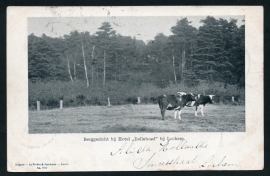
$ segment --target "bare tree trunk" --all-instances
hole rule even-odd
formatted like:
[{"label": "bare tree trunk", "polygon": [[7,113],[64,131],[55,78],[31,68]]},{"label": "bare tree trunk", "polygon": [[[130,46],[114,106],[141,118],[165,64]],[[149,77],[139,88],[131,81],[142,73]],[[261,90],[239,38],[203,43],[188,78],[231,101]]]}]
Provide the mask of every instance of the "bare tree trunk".
[{"label": "bare tree trunk", "polygon": [[72,82],[73,83],[74,83],[73,80],[70,69],[69,59],[67,59],[68,69],[69,75]]},{"label": "bare tree trunk", "polygon": [[182,66],[181,71],[181,84],[184,84],[184,72],[186,60],[185,55],[185,45],[183,46],[182,55],[182,63],[181,68]]},{"label": "bare tree trunk", "polygon": [[76,62],[73,62],[74,68],[74,78],[77,83],[76,72]]},{"label": "bare tree trunk", "polygon": [[115,68],[115,81],[116,83],[117,71],[117,58],[118,60],[117,56],[117,52],[116,51],[116,55]]},{"label": "bare tree trunk", "polygon": [[212,84],[212,64],[210,68],[211,68],[211,69],[210,80]]},{"label": "bare tree trunk", "polygon": [[87,87],[89,87],[89,82],[87,74],[87,70],[85,58],[84,49],[83,42],[81,42],[82,47],[82,51],[84,62],[84,67],[87,84]]},{"label": "bare tree trunk", "polygon": [[105,86],[106,78],[106,54],[104,49],[104,64],[103,77],[104,77],[103,79],[103,83]]},{"label": "bare tree trunk", "polygon": [[[179,69],[178,67],[179,71],[179,77],[181,83],[182,77],[181,78],[182,73],[182,57],[180,57],[179,62]],[[181,50],[181,54],[182,56],[182,52]]]},{"label": "bare tree trunk", "polygon": [[95,46],[93,46],[92,53],[92,59],[91,68],[92,82],[92,86],[94,82],[94,64],[93,66],[94,58],[94,52]]},{"label": "bare tree trunk", "polygon": [[96,77],[97,81],[97,87],[99,83],[98,76],[99,71],[97,67]]},{"label": "bare tree trunk", "polygon": [[173,69],[175,84],[177,81],[177,79],[175,71],[175,60],[174,55],[172,56],[173,60]]}]

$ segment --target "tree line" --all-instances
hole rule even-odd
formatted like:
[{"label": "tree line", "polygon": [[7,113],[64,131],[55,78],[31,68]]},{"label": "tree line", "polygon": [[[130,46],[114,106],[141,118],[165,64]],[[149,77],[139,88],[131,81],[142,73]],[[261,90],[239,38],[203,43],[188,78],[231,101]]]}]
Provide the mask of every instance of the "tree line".
[{"label": "tree line", "polygon": [[146,43],[133,37],[120,35],[114,30],[109,22],[103,22],[96,33],[72,31],[70,34],[54,38],[44,35],[38,37],[33,34],[28,36],[28,74],[29,80],[33,82],[58,80],[69,81],[76,85],[78,80],[84,80],[86,87],[105,85],[112,82],[119,83],[141,84],[145,82],[154,84],[160,87],[165,87],[171,84],[178,83],[187,86],[194,86],[202,82],[222,82],[225,86],[229,84],[244,87],[245,83],[245,25],[238,27],[236,19],[226,20],[221,18],[217,19],[213,17],[209,16],[201,21],[202,25],[198,29],[192,26],[190,21],[186,18],[179,19],[171,29],[172,35],[166,36],[161,33],[157,34],[154,39]]}]

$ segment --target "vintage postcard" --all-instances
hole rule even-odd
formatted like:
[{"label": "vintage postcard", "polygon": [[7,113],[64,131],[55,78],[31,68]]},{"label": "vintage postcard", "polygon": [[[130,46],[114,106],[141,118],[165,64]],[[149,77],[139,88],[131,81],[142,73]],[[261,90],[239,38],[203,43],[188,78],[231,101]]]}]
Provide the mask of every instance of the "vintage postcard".
[{"label": "vintage postcard", "polygon": [[233,170],[260,170],[264,169],[263,98],[263,7],[257,6],[193,6],[155,7],[7,7],[7,102],[8,106],[7,127],[7,171],[12,172],[98,171],[134,171]]}]

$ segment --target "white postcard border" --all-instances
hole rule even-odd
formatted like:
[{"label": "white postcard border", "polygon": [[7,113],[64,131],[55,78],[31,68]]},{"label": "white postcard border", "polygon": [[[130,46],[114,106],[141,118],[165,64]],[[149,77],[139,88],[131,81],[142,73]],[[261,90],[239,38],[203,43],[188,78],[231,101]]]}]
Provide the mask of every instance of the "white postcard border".
[{"label": "white postcard border", "polygon": [[[260,170],[264,168],[263,99],[263,7],[237,6],[215,6],[210,7],[204,6],[180,7],[7,7],[7,108],[7,152],[8,156],[7,169],[12,172],[65,171],[133,171],[156,170]],[[194,16],[211,15],[215,16],[230,15],[244,15],[246,28],[246,65],[245,69],[246,77],[246,132],[214,133],[203,133],[199,132],[189,133],[108,133],[91,134],[87,133],[83,134],[28,134],[28,77],[27,38],[28,34],[27,27],[27,18],[32,17],[83,17],[106,16],[114,16]],[[115,153],[123,146],[124,142],[94,142],[84,141],[85,136],[86,138],[105,137],[111,138],[114,137],[158,137],[181,137],[185,139],[192,145],[196,145],[201,141],[207,141],[208,147],[205,149],[190,149],[175,151],[159,152],[160,146],[160,141],[150,142],[139,142],[134,144],[135,150],[146,145],[151,148],[151,152],[144,152],[132,154],[115,154],[113,157],[110,153]],[[195,158],[197,164],[183,164],[179,163],[172,165],[139,168],[138,161],[146,161],[154,154],[154,159],[150,162],[156,163],[176,160],[176,155],[180,156],[181,160],[192,162]],[[227,165],[218,167],[201,167],[207,161],[214,155],[212,162],[217,165],[222,159],[226,160]],[[47,164],[46,169],[38,169],[34,164]],[[48,165],[56,163],[60,165]]]}]

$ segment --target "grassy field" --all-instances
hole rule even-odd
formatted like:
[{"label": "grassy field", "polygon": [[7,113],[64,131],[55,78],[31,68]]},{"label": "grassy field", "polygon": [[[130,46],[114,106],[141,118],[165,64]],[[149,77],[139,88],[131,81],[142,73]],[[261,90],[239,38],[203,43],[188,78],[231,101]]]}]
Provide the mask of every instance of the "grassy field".
[{"label": "grassy field", "polygon": [[245,110],[244,106],[211,105],[206,105],[204,108],[204,118],[199,112],[196,118],[194,114],[194,107],[192,108],[185,107],[182,112],[182,120],[173,119],[174,111],[166,111],[165,121],[162,121],[158,105],[125,105],[123,106],[93,106],[74,108],[67,108],[62,110],[58,109],[39,111],[29,111],[29,133],[112,133],[161,132],[245,132]]}]

